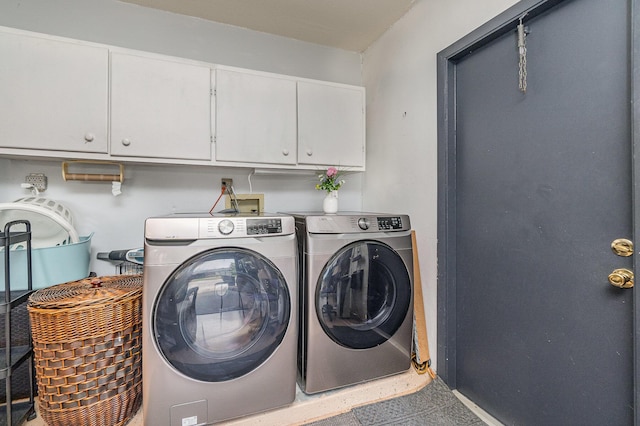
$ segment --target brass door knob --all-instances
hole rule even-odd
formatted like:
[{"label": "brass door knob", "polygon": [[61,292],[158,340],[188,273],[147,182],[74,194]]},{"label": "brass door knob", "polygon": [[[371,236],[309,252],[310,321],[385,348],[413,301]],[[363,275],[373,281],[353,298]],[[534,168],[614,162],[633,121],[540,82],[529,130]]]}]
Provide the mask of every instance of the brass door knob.
[{"label": "brass door knob", "polygon": [[610,284],[616,287],[626,289],[633,288],[634,284],[634,276],[633,272],[627,269],[615,269],[608,277]]}]

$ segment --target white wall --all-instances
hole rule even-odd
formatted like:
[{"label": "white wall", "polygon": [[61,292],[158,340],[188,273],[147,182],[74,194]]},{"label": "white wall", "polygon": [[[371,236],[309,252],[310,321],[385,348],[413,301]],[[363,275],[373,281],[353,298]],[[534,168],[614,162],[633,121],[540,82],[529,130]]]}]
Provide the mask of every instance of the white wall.
[{"label": "white wall", "polygon": [[10,27],[77,39],[226,65],[350,84],[361,84],[361,58],[360,54],[253,31],[113,0],[1,0],[0,5],[0,25]]},{"label": "white wall", "polygon": [[409,213],[417,238],[430,350],[433,365],[437,366],[436,314],[437,310],[437,82],[436,54],[518,1],[515,0],[417,0],[413,8],[363,54],[363,81],[367,91],[367,170],[364,181],[363,206],[365,210]]},{"label": "white wall", "polygon": [[[100,275],[111,275],[115,273],[115,266],[109,262],[94,259],[98,252],[139,247],[143,244],[144,220],[148,217],[177,212],[198,212],[209,211],[220,194],[220,181],[222,177],[233,178],[235,192],[242,194],[252,192],[265,194],[265,211],[286,211],[321,210],[324,193],[315,189],[316,174],[296,175],[255,175],[251,177],[251,189],[248,178],[251,170],[247,169],[141,165],[125,166],[125,181],[122,186],[122,195],[112,196],[110,183],[70,181],[66,183],[62,178],[60,161],[20,160],[0,159],[0,202],[8,202],[32,194],[19,186],[28,173],[44,173],[48,178],[49,188],[42,195],[53,199],[67,206],[73,212],[76,228],[82,237],[93,233],[91,270]],[[346,210],[361,210],[361,174],[347,176],[347,182],[340,192],[340,208]],[[219,211],[224,208],[224,196],[214,211]]]},{"label": "white wall", "polygon": [[[1,0],[0,5],[0,25],[26,30],[226,65],[349,84],[361,84],[361,54],[326,47],[141,7],[112,0]],[[0,202],[9,202],[31,193],[19,187],[28,173],[46,173],[50,187],[43,195],[65,204],[74,213],[76,226],[82,236],[93,233],[91,270],[100,275],[112,275],[115,271],[113,264],[95,259],[97,252],[139,247],[143,244],[143,228],[145,218],[177,211],[209,211],[220,192],[220,178],[233,177],[235,191],[242,194],[251,192],[265,194],[265,211],[288,211],[321,210],[323,193],[315,189],[316,175],[253,176],[249,182],[250,169],[177,166],[125,165],[125,179],[122,196],[113,197],[109,183],[64,182],[61,173],[61,161],[28,160],[0,158]],[[340,209],[345,210],[361,210],[362,173],[347,176],[347,183],[340,192]],[[29,117],[15,117],[24,121]],[[225,206],[218,205],[216,212]]]}]

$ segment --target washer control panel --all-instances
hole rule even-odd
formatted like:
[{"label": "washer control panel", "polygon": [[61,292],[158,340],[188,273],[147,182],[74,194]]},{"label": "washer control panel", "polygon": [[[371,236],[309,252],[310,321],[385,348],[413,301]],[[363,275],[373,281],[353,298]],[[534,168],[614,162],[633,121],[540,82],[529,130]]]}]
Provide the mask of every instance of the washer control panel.
[{"label": "washer control panel", "polygon": [[146,240],[165,241],[187,241],[201,239],[258,237],[265,237],[295,234],[294,217],[285,215],[274,215],[246,216],[238,215],[218,216],[203,214],[176,214],[162,217],[148,218],[145,223],[145,236]]},{"label": "washer control panel", "polygon": [[282,235],[284,228],[282,217],[249,218],[241,217],[235,217],[231,218],[206,218],[200,219],[200,238],[233,237],[256,236],[265,236]]}]

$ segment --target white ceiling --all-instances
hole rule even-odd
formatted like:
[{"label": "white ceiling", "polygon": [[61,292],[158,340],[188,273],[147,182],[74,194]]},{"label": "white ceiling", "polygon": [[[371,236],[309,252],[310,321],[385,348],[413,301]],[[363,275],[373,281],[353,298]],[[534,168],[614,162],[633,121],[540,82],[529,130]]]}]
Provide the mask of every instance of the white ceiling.
[{"label": "white ceiling", "polygon": [[126,2],[240,27],[351,51],[362,52],[368,47],[410,9],[416,0],[121,0]]}]

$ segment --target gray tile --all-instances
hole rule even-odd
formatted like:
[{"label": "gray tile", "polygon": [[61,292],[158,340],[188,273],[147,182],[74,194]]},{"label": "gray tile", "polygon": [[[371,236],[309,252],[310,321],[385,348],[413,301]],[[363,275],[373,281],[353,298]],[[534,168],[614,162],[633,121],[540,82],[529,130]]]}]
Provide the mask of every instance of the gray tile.
[{"label": "gray tile", "polygon": [[384,401],[378,403],[356,408],[353,411],[358,420],[364,425],[371,426],[377,425],[398,424],[407,424],[404,422],[416,414],[412,413],[401,398],[397,398],[392,400]]},{"label": "gray tile", "polygon": [[442,380],[438,376],[431,383],[419,391],[409,395],[402,397],[405,401],[408,410],[415,412],[430,412],[455,403],[459,401]]},{"label": "gray tile", "polygon": [[349,412],[344,414],[339,415],[307,424],[307,426],[361,426],[361,424],[352,412]]},{"label": "gray tile", "polygon": [[394,426],[398,425],[407,426],[481,426],[485,423],[466,407],[450,390],[445,383],[437,377],[434,381],[419,391],[412,394],[377,403],[355,408],[349,413],[309,424],[311,426]]},{"label": "gray tile", "polygon": [[429,413],[424,419],[423,425],[444,426],[477,426],[482,425],[485,423],[473,413],[462,403],[458,402]]}]

